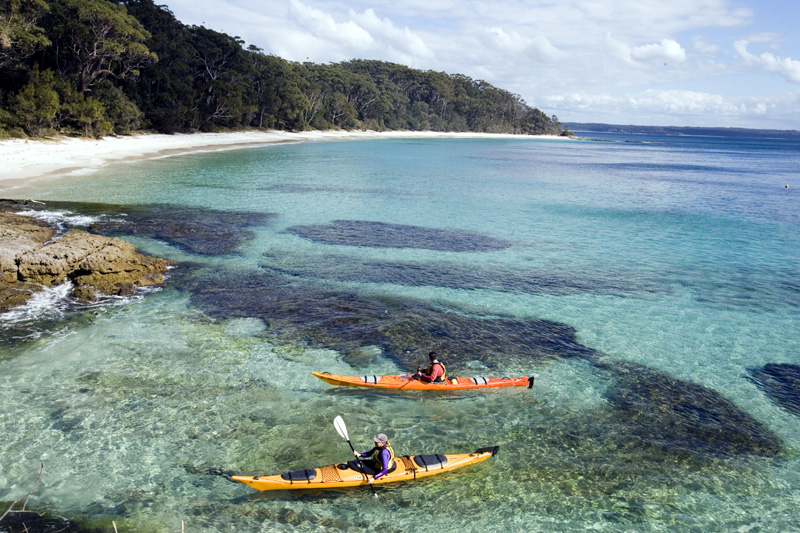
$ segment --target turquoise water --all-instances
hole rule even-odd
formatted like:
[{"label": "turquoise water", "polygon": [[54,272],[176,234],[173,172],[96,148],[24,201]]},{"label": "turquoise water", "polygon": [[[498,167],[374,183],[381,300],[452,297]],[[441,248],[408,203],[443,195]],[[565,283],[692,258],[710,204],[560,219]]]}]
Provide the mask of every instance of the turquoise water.
[{"label": "turquoise water", "polygon": [[[46,202],[53,219],[80,227],[132,219],[124,211],[159,203],[188,219],[210,210],[223,211],[213,228],[241,213],[271,215],[244,226],[245,236],[226,252],[212,255],[156,231],[128,232],[126,238],[143,250],[179,263],[164,288],[81,308],[68,301],[65,288],[50,291],[29,307],[3,316],[0,362],[3,464],[0,473],[0,501],[13,501],[32,488],[42,462],[45,471],[30,505],[91,524],[131,531],[204,531],[418,530],[423,531],[783,531],[800,530],[798,415],[776,403],[748,377],[752,369],[771,363],[800,365],[800,173],[800,146],[786,140],[606,135],[607,142],[491,139],[361,140],[271,146],[114,165],[93,174],[66,176],[17,194]],[[714,392],[754,419],[781,442],[781,453],[714,453],[716,444],[694,447],[669,434],[656,444],[646,436],[663,431],[657,417],[662,400],[646,406],[647,418],[620,410],[614,395],[630,362]],[[351,452],[331,423],[342,414],[356,448],[366,448],[375,432],[387,432],[399,454],[462,452],[500,444],[500,454],[482,464],[421,482],[379,488],[376,502],[367,490],[258,493],[225,477],[230,473],[270,474],[346,461]],[[349,375],[405,372],[439,338],[458,330],[464,351],[447,354],[452,373],[479,375],[537,375],[534,390],[443,396],[338,390],[309,375],[316,369]],[[490,353],[494,343],[472,352],[464,334],[480,337],[494,318],[509,318],[495,332],[498,347],[516,335],[516,321],[547,321],[568,327],[588,357],[575,356],[572,346],[551,346],[547,356],[521,349]],[[361,221],[347,245],[301,236],[298,227],[341,238],[345,228],[333,221]],[[345,301],[364,330],[330,323]],[[424,247],[418,236],[444,229],[438,246]],[[419,337],[415,317],[437,324]],[[444,244],[445,238],[477,245],[466,251]],[[396,336],[379,343],[372,330]],[[372,233],[386,240],[363,245]]]}]

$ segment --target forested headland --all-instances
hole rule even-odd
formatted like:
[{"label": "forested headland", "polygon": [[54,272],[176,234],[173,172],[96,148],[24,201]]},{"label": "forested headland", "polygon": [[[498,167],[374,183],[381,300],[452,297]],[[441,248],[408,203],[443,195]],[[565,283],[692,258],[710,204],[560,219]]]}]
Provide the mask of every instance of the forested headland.
[{"label": "forested headland", "polygon": [[558,119],[528,105],[520,96],[463,75],[412,69],[399,64],[361,59],[329,64],[291,62],[268,53],[235,37],[202,27],[184,25],[164,6],[157,5],[151,0],[1,0],[0,5],[0,137],[43,136],[54,133],[93,136],[149,131],[163,133],[257,129],[274,129],[290,131],[340,129],[463,131],[528,134],[562,134]]}]

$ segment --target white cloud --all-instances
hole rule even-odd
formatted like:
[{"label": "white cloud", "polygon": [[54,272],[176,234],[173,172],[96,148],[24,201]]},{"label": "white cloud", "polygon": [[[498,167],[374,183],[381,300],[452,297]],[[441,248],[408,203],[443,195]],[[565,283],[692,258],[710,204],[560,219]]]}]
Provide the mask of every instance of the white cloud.
[{"label": "white cloud", "polygon": [[737,52],[745,61],[749,65],[759,66],[770,72],[776,73],[789,81],[796,83],[800,83],[800,61],[792,59],[788,57],[779,57],[767,52],[757,55],[750,53],[747,49],[749,42],[748,40],[739,40],[734,43],[734,48]]},{"label": "white cloud", "polygon": [[[606,93],[588,93],[574,92],[546,97],[542,100],[547,109],[556,113],[563,121],[584,122],[602,121],[621,124],[651,124],[685,126],[725,126],[766,127],[784,129],[797,129],[794,119],[800,112],[800,93],[788,93],[772,97],[727,97],[723,95],[696,91],[676,90],[646,90],[641,92],[621,95],[613,95]],[[593,118],[586,118],[582,113],[592,114]]]},{"label": "white cloud", "polygon": [[686,53],[679,43],[670,39],[662,39],[660,43],[643,45],[633,48],[630,53],[631,57],[635,60],[640,61],[669,61],[682,62],[686,60]]},{"label": "white cloud", "polygon": [[290,15],[299,26],[307,31],[314,37],[351,47],[357,50],[367,49],[375,42],[370,33],[353,21],[349,21],[342,23],[337,23],[331,15],[304,4],[298,0],[290,0]]},{"label": "white cloud", "polygon": [[515,31],[507,32],[502,28],[498,27],[491,27],[486,30],[490,37],[493,47],[505,53],[518,54],[531,57],[542,60],[551,61],[558,57],[559,51],[550,41],[547,37],[539,35],[532,38],[526,37]]},{"label": "white cloud", "polygon": [[708,56],[715,56],[719,51],[720,47],[714,44],[710,44],[704,37],[700,36],[695,36],[693,40],[694,49],[697,53]]},{"label": "white cloud", "polygon": [[390,19],[378,17],[372,8],[370,8],[359,14],[350,9],[349,15],[364,28],[368,30],[376,41],[387,45],[394,49],[407,55],[413,63],[416,58],[430,58],[435,56],[422,38],[405,26],[401,28],[395,25]]},{"label": "white cloud", "polygon": [[686,52],[679,43],[671,39],[663,39],[658,43],[653,43],[632,47],[614,37],[610,34],[606,34],[604,40],[605,48],[608,54],[615,58],[624,62],[632,64],[637,62],[644,63],[683,62],[687,59]]}]

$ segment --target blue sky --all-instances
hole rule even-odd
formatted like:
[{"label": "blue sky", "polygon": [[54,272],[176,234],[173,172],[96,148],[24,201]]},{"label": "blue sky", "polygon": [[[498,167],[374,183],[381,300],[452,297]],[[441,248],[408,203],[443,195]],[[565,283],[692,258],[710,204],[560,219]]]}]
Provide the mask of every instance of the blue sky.
[{"label": "blue sky", "polygon": [[404,64],[413,68],[464,74],[520,95],[529,104],[565,122],[600,122],[622,124],[800,129],[800,3],[796,0],[501,0],[484,1],[426,0],[162,0],[182,23],[201,25],[239,37],[269,53],[294,61],[337,62],[352,59],[377,59]]}]

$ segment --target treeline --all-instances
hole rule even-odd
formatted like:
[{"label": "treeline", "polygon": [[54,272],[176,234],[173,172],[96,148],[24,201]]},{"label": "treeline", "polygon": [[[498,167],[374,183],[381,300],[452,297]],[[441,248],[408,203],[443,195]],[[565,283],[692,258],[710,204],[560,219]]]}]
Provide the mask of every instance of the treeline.
[{"label": "treeline", "polygon": [[314,129],[434,130],[534,134],[562,134],[559,120],[527,105],[519,96],[467,76],[416,70],[398,64],[369,60],[357,60],[327,65],[286,61],[252,46],[245,49],[241,39],[202,27],[184,25],[164,6],[158,6],[151,0],[0,0],[0,136],[41,136],[56,132],[98,136],[146,130],[166,133],[257,128],[296,131]]}]

